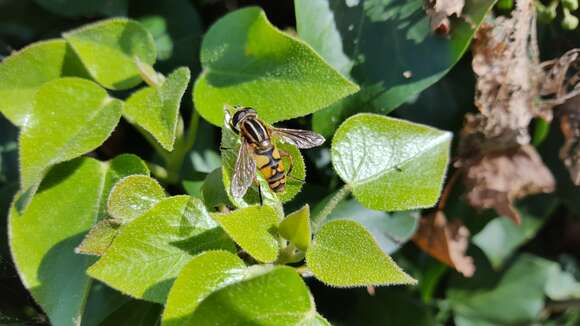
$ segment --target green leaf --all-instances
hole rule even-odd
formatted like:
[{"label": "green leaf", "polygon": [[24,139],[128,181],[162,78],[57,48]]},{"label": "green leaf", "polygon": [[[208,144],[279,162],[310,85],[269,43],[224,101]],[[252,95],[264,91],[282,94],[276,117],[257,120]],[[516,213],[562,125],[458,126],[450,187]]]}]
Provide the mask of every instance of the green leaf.
[{"label": "green leaf", "polygon": [[118,90],[128,89],[141,83],[141,79],[137,65],[137,61],[150,65],[154,65],[156,58],[156,51],[154,41],[148,31],[135,21],[121,18],[114,18],[89,25],[63,34],[63,36],[76,52],[91,75],[97,82],[109,89]]},{"label": "green leaf", "polygon": [[495,273],[485,263],[485,259],[476,261],[477,269],[475,275],[471,278],[466,278],[456,275],[451,279],[450,286],[447,291],[447,297],[455,316],[456,325],[464,325],[531,324],[539,318],[544,304],[544,288],[555,263],[541,258],[525,254],[520,256],[502,273]]},{"label": "green leaf", "polygon": [[146,29],[147,29],[152,36],[154,40],[157,51],[157,60],[165,60],[169,59],[172,53],[173,49],[173,43],[170,37],[167,32],[166,20],[162,17],[157,15],[148,16],[142,17],[138,20],[141,25]]},{"label": "green leaf", "polygon": [[556,207],[556,202],[554,197],[542,196],[536,196],[518,204],[517,207],[522,219],[521,225],[517,225],[511,220],[502,216],[497,217],[492,220],[478,233],[472,238],[472,242],[480,248],[485,254],[489,260],[492,266],[496,269],[500,268],[516,249],[528,241],[532,239],[544,224],[547,218],[553,211]]},{"label": "green leaf", "polygon": [[14,125],[22,126],[31,119],[30,115],[33,110],[33,101],[35,93],[45,83],[63,76],[85,76],[84,68],[70,47],[62,40],[51,40],[33,44],[15,53],[3,60],[0,66],[0,99],[0,112],[6,116]]},{"label": "green leaf", "polygon": [[573,274],[563,270],[558,264],[554,263],[553,267],[549,274],[545,287],[545,293],[551,300],[560,301],[565,300],[580,299],[580,282],[577,281]]},{"label": "green leaf", "polygon": [[326,63],[306,44],[276,29],[267,19],[263,11],[255,7],[251,7],[235,11],[223,17],[210,28],[202,43],[201,60],[204,71],[195,83],[194,92],[194,103],[203,118],[216,125],[221,126],[224,115],[223,104],[250,106],[256,109],[262,119],[270,123],[302,116],[312,113],[358,90],[356,85],[347,80]]},{"label": "green leaf", "polygon": [[258,261],[268,263],[277,259],[279,247],[278,243],[277,226],[279,221],[277,212],[271,206],[252,206],[243,208],[227,213],[212,213],[212,217],[220,224],[228,235],[243,249],[250,255]]},{"label": "green leaf", "polygon": [[85,311],[83,316],[82,325],[85,326],[102,326],[102,322],[109,316],[132,299],[124,295],[99,282],[92,282],[91,290],[88,295]]},{"label": "green leaf", "polygon": [[301,208],[301,209],[290,214],[279,224],[279,231],[280,235],[294,244],[294,245],[305,252],[310,245],[312,233],[311,234],[310,215],[310,210],[308,204],[307,204]]},{"label": "green leaf", "polygon": [[112,189],[107,203],[109,215],[121,223],[128,223],[144,213],[166,197],[165,191],[156,180],[144,175],[133,175],[120,180]]},{"label": "green leaf", "polygon": [[390,211],[429,207],[435,204],[439,197],[448,162],[451,137],[450,133],[405,121],[372,114],[359,114],[346,120],[337,131],[332,142],[332,161],[335,169],[344,182],[350,185],[357,200],[367,208]]},{"label": "green leaf", "polygon": [[[361,111],[387,113],[393,110],[442,78],[459,60],[468,48],[475,31],[495,2],[491,0],[478,0],[466,2],[462,12],[462,19],[453,20],[449,36],[441,36],[431,30],[429,17],[425,14],[424,0],[396,0],[390,1],[376,0],[345,1],[341,0],[295,0],[297,28],[299,35],[327,60],[340,63],[344,68],[348,67],[341,52],[347,56],[351,66],[350,75],[363,89],[351,99],[347,99],[342,110],[321,111],[319,115],[324,115],[326,119],[317,119],[320,127],[334,131],[344,118]],[[425,60],[425,53],[429,53],[429,60]]]},{"label": "green leaf", "polygon": [[283,153],[287,153],[287,156],[282,156],[282,161],[285,167],[286,177],[286,186],[284,192],[275,194],[282,203],[288,202],[291,200],[301,191],[306,179],[306,166],[302,155],[300,151],[296,146],[278,141],[276,141],[277,148]]},{"label": "green leaf", "polygon": [[56,15],[71,17],[82,17],[98,15],[117,16],[123,16],[127,14],[128,0],[109,0],[105,1],[101,0],[84,0],[80,1],[76,0],[35,0],[36,3],[45,9]]},{"label": "green leaf", "polygon": [[348,75],[353,65],[352,61],[344,52],[343,48],[342,37],[338,29],[334,14],[329,6],[329,0],[298,0],[294,1],[295,9],[297,32],[301,39],[314,48],[325,60],[329,64],[344,75]]},{"label": "green leaf", "polygon": [[122,225],[121,223],[111,219],[104,219],[96,223],[75,250],[76,253],[89,255],[102,256],[109,247],[114,239],[118,234]]},{"label": "green leaf", "polygon": [[98,262],[89,268],[88,273],[91,277],[95,278],[124,293],[134,297],[160,303],[164,302],[174,279],[190,258],[205,250],[216,249],[223,249],[234,251],[234,246],[227,236],[210,217],[201,202],[197,199],[187,196],[174,196],[162,200],[152,208],[125,226]]},{"label": "green leaf", "polygon": [[244,264],[238,257],[221,252],[207,252],[195,258],[182,270],[171,291],[163,318],[163,326],[193,325],[303,325],[302,322],[315,316],[314,307],[311,296],[303,280],[291,267],[281,266],[276,267],[260,265],[244,268]]},{"label": "green leaf", "polygon": [[[81,240],[83,236],[100,217],[101,211],[110,189],[108,180],[113,180],[119,176],[142,172],[120,164],[115,158],[112,162],[102,163],[90,158],[81,158],[55,166],[50,171],[30,203],[27,209],[21,216],[13,206],[10,213],[9,229],[10,235],[10,246],[15,265],[25,286],[47,314],[53,325],[76,325],[75,320],[80,322],[91,282],[86,273],[86,268],[93,262],[93,258],[75,254],[74,250]],[[126,161],[129,157],[120,157]]]},{"label": "green leaf", "polygon": [[146,87],[132,94],[130,98],[126,101],[123,112],[125,118],[141,127],[151,134],[167,151],[172,151],[176,137],[179,114],[180,103],[189,81],[190,77],[190,73],[188,68],[182,67],[171,73],[163,83],[156,87]]},{"label": "green leaf", "polygon": [[158,46],[159,56],[161,71],[166,71],[167,69],[179,66],[188,66],[196,73],[199,69],[199,48],[204,30],[202,27],[202,21],[198,13],[192,3],[188,0],[168,0],[164,1],[150,0],[140,0],[138,6],[132,6],[131,11],[132,17],[155,17],[163,20],[166,27],[166,31],[161,38],[156,37],[157,44],[161,43],[167,48],[166,59],[161,57],[161,53],[162,49]]},{"label": "green leaf", "polygon": [[214,292],[233,283],[240,281],[243,277],[243,271],[247,265],[237,256],[229,252],[223,251],[207,251],[195,257],[183,268],[175,281],[167,299],[166,308],[163,313],[163,325],[179,325],[188,324],[189,320],[194,312],[201,302]]},{"label": "green leaf", "polygon": [[107,201],[107,211],[110,217],[99,222],[92,228],[83,241],[76,250],[78,253],[102,256],[119,232],[122,226],[138,217],[154,206],[166,196],[164,189],[153,179],[146,175],[131,175],[119,181],[112,189]]},{"label": "green leaf", "polygon": [[61,78],[46,83],[37,91],[31,116],[23,127],[20,134],[20,147],[21,179],[22,189],[27,189],[39,182],[48,168],[55,164],[75,158],[100,146],[110,135],[119,121],[121,113],[122,102],[109,97],[106,91],[93,82],[77,78]]},{"label": "green leaf", "polygon": [[420,216],[417,211],[408,211],[389,213],[368,209],[362,206],[355,200],[348,200],[338,204],[329,216],[327,220],[342,219],[348,219],[356,221],[363,225],[373,237],[384,252],[390,254],[396,251],[414,235],[417,229]]},{"label": "green leaf", "polygon": [[99,326],[117,326],[121,325],[142,326],[159,326],[159,319],[163,307],[161,305],[139,300],[131,300],[125,304],[105,319]]},{"label": "green leaf", "polygon": [[315,277],[328,285],[344,287],[376,285],[407,284],[416,284],[415,280],[401,270],[391,258],[383,252],[365,228],[357,222],[346,220],[337,220],[325,224],[316,235],[306,254],[307,267],[313,272]]},{"label": "green leaf", "polygon": [[222,169],[218,168],[213,171],[207,175],[205,179],[201,189],[204,202],[207,207],[212,210],[221,206],[225,206],[229,205],[231,206],[229,198],[224,188],[224,184],[222,176]]},{"label": "green leaf", "polygon": [[315,315],[310,316],[298,323],[297,326],[331,326],[331,325],[324,317],[319,314],[315,314]]}]

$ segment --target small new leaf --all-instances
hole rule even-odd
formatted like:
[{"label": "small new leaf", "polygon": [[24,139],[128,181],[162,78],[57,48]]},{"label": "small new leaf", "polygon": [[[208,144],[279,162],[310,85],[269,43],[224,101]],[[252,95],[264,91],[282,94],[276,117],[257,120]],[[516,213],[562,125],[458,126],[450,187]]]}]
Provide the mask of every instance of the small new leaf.
[{"label": "small new leaf", "polygon": [[280,235],[294,244],[301,250],[306,251],[310,244],[311,240],[310,210],[308,203],[300,209],[288,215],[279,225],[279,231]]},{"label": "small new leaf", "polygon": [[244,250],[258,261],[266,263],[272,262],[277,259],[279,249],[277,229],[278,221],[278,214],[271,206],[253,206],[244,208],[227,213],[212,213],[211,215],[223,228],[228,235]]},{"label": "small new leaf", "polygon": [[156,87],[146,87],[134,93],[127,101],[123,111],[124,117],[128,120],[144,129],[148,132],[168,151],[172,151],[176,137],[179,114],[180,103],[189,81],[190,77],[189,68],[183,67],[176,70],[168,76],[166,80]]},{"label": "small new leaf", "polygon": [[144,175],[133,175],[125,178],[118,182],[113,188],[110,194],[107,202],[109,215],[113,218],[124,224],[129,222],[141,215],[167,196],[164,190],[156,180]]}]

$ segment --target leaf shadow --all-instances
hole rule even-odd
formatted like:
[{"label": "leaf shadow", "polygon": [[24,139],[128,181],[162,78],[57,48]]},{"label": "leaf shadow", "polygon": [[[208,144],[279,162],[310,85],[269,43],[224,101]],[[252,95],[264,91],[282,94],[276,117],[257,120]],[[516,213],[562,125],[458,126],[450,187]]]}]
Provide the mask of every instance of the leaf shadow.
[{"label": "leaf shadow", "polygon": [[73,249],[79,245],[87,232],[82,232],[66,238],[60,241],[51,247],[42,258],[36,273],[36,277],[38,285],[30,289],[30,291],[37,302],[41,303],[43,309],[49,317],[53,324],[57,324],[59,321],[68,320],[78,315],[81,311],[84,301],[84,297],[88,292],[92,281],[86,273],[86,269],[98,259],[95,257],[76,254]]}]

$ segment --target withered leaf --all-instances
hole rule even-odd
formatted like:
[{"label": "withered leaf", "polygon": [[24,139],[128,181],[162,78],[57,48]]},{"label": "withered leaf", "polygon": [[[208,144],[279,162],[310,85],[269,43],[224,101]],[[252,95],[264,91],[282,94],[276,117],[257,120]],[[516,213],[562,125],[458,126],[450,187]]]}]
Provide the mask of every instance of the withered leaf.
[{"label": "withered leaf", "polygon": [[465,255],[468,246],[470,233],[468,229],[463,225],[461,221],[456,219],[448,223],[444,213],[440,210],[435,213],[421,218],[417,233],[413,236],[413,242],[420,248],[431,256],[455,269],[466,277],[471,277],[475,271],[475,267],[472,257]]},{"label": "withered leaf", "polygon": [[535,149],[530,145],[525,145],[510,150],[498,152],[491,152],[484,155],[481,159],[471,162],[463,167],[464,184],[467,190],[466,196],[470,205],[477,208],[493,208],[500,214],[510,218],[517,224],[521,224],[521,217],[513,206],[513,202],[528,195],[539,193],[548,193],[555,190],[555,180],[551,173],[544,164]]},{"label": "withered leaf", "polygon": [[457,17],[461,17],[463,8],[465,4],[465,0],[428,0],[426,8],[426,12],[430,19],[431,29],[437,33],[445,35],[449,33],[450,29],[450,24],[449,17],[453,15]]},{"label": "withered leaf", "polygon": [[505,17],[498,17],[483,25],[478,31],[472,46],[473,57],[472,66],[477,78],[476,87],[475,104],[479,110],[480,114],[470,117],[469,131],[463,131],[464,137],[476,137],[475,141],[471,139],[469,149],[473,151],[472,145],[476,146],[475,150],[495,150],[499,147],[506,148],[529,143],[530,137],[527,130],[529,124],[533,117],[538,115],[539,109],[536,99],[539,82],[540,71],[535,30],[535,14],[532,1],[521,0],[517,2],[516,8],[513,12],[511,18]]},{"label": "withered leaf", "polygon": [[563,107],[560,126],[566,141],[560,151],[560,157],[569,171],[571,179],[575,185],[580,185],[580,105],[580,95],[568,103],[564,109]]},{"label": "withered leaf", "polygon": [[542,100],[542,104],[545,108],[544,111],[548,110],[580,94],[580,49],[573,49],[564,54],[560,58],[543,62],[541,66],[543,73],[543,77],[541,85],[540,94]]}]

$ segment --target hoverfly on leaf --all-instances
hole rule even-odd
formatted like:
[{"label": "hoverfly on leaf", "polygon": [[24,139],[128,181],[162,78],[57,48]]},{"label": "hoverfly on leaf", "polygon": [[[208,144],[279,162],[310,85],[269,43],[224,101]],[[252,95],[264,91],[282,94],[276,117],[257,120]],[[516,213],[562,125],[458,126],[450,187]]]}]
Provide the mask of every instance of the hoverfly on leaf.
[{"label": "hoverfly on leaf", "polygon": [[258,118],[257,112],[253,109],[248,107],[235,107],[236,111],[230,116],[226,109],[226,118],[231,128],[241,139],[241,144],[235,164],[231,185],[231,192],[234,197],[240,198],[244,196],[256,177],[256,167],[267,181],[271,190],[277,193],[285,192],[287,174],[282,158],[289,154],[278,149],[275,143],[276,138],[299,148],[304,149],[320,146],[325,141],[324,137],[311,131],[294,129],[277,128],[267,124]]}]

